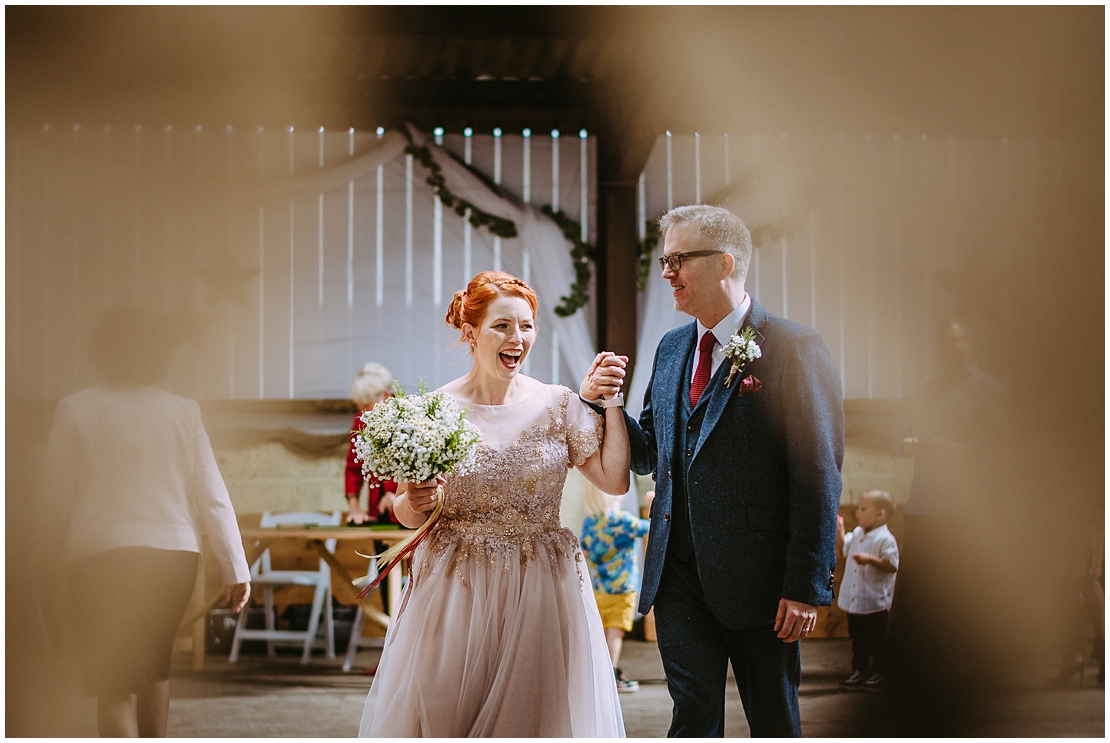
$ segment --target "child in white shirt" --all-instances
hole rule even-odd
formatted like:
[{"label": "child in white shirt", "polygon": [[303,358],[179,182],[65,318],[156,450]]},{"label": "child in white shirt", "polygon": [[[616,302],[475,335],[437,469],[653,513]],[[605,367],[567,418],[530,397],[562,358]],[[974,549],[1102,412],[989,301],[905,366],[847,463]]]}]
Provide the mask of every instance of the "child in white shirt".
[{"label": "child in white shirt", "polygon": [[898,550],[896,541],[886,525],[896,508],[887,491],[871,490],[861,494],[856,511],[857,526],[851,533],[845,534],[843,517],[838,517],[838,541],[842,543],[842,553],[847,560],[837,604],[848,613],[848,624],[853,650],[853,674],[839,685],[846,690],[876,690],[885,685],[885,680],[878,668],[885,640],[898,563]]}]

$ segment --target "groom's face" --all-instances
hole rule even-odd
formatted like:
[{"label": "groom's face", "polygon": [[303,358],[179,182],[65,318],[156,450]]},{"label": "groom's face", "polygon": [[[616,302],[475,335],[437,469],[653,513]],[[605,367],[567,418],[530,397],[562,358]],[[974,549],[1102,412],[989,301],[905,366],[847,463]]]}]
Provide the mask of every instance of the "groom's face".
[{"label": "groom's face", "polygon": [[[729,273],[724,254],[694,257],[683,259],[678,271],[666,267],[661,275],[670,283],[677,311],[701,319],[708,309],[715,290],[719,291],[721,282]],[[686,222],[670,226],[665,237],[664,256],[708,250],[717,250],[716,246],[710,244],[698,235],[695,227]]]}]

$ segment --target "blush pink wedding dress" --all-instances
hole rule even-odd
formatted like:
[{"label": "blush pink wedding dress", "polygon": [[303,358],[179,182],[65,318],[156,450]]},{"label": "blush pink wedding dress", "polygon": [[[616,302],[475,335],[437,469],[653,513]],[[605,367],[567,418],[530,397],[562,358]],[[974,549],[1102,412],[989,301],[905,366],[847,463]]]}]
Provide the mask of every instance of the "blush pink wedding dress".
[{"label": "blush pink wedding dress", "polygon": [[442,517],[414,554],[411,578],[386,637],[383,653],[364,708],[359,735],[365,737],[624,737],[624,727],[611,664],[587,569],[573,533],[559,524],[562,489],[569,466],[582,464],[601,447],[603,421],[566,387],[543,385],[541,394],[500,406],[468,405],[467,417],[483,432],[474,467],[465,475],[447,477]]}]

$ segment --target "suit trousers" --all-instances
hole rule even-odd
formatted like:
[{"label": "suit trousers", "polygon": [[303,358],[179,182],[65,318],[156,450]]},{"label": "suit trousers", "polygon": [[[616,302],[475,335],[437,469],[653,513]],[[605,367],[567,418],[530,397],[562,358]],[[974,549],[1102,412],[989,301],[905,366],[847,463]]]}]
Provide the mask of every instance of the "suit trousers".
[{"label": "suit trousers", "polygon": [[729,661],[732,666],[752,737],[801,737],[798,697],[801,664],[799,642],[785,643],[775,635],[772,625],[740,629],[729,629],[715,617],[707,604],[694,557],[682,561],[669,553],[665,560],[659,588],[654,603],[658,644],[674,706],[669,737],[723,737],[725,689]]}]

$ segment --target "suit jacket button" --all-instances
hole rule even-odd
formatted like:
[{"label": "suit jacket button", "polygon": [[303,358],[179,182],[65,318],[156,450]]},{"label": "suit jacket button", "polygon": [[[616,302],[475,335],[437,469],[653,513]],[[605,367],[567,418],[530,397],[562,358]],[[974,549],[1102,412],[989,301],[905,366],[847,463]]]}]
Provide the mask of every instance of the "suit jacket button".
[{"label": "suit jacket button", "polygon": [[693,449],[691,448],[687,448],[686,453],[687,456],[692,456],[693,452]]},{"label": "suit jacket button", "polygon": [[671,478],[671,472],[669,469],[667,472],[667,477],[669,481]]},{"label": "suit jacket button", "polygon": [[664,519],[664,521],[669,522],[670,518],[670,514],[668,513],[664,513],[663,517]]}]

